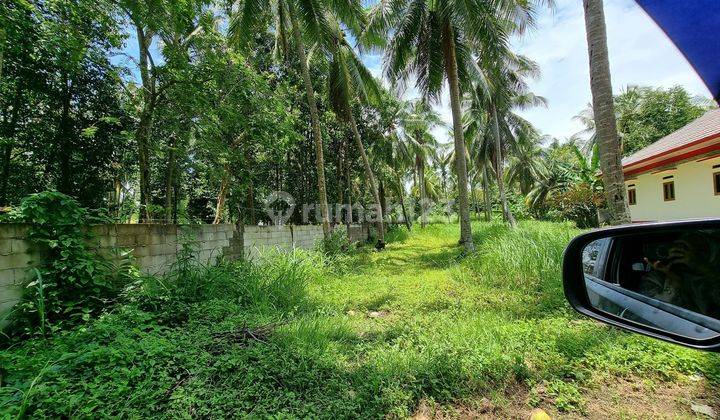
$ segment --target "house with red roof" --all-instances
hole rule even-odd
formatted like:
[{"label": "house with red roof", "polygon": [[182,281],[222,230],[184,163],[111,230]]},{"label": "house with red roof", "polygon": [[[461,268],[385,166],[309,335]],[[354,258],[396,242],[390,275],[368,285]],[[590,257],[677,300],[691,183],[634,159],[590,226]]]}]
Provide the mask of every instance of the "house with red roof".
[{"label": "house with red roof", "polygon": [[720,217],[720,109],[714,109],[675,132],[623,159],[622,164],[632,222],[673,220],[706,217]]}]

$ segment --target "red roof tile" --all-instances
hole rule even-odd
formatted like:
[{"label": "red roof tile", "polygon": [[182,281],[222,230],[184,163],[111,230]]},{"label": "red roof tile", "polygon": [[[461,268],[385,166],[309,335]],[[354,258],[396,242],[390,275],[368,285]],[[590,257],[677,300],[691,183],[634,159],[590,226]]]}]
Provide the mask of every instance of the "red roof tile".
[{"label": "red roof tile", "polygon": [[622,166],[625,167],[636,164],[641,161],[648,160],[672,151],[678,150],[702,140],[720,136],[720,109],[714,109],[707,112],[702,116],[678,130],[627,157],[622,159]]}]

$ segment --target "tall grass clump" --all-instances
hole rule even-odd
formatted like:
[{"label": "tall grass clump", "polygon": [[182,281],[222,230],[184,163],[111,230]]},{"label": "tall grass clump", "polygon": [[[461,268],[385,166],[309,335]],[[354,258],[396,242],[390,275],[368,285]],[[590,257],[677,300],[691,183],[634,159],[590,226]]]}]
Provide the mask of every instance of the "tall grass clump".
[{"label": "tall grass clump", "polygon": [[479,281],[497,287],[518,288],[532,290],[551,282],[558,283],[564,250],[568,243],[579,231],[566,224],[533,221],[520,223],[517,229],[498,228],[497,225],[483,225],[480,230],[481,236],[489,231],[503,234],[491,234],[479,241],[478,253],[468,260],[468,265]]},{"label": "tall grass clump", "polygon": [[187,258],[191,253],[181,252],[177,263],[171,272],[164,276],[148,278],[137,291],[130,293],[131,297],[141,303],[143,308],[152,312],[163,312],[163,306],[174,306],[178,313],[188,309],[188,305],[201,304],[201,308],[208,308],[213,305],[223,306],[220,302],[227,302],[232,304],[229,310],[238,310],[280,318],[308,308],[307,284],[322,275],[322,263],[320,257],[314,253],[295,250],[288,252],[269,250],[252,263],[245,261],[221,261],[217,264],[201,263],[193,257]]},{"label": "tall grass clump", "polygon": [[402,243],[406,241],[409,237],[410,233],[404,226],[398,225],[390,225],[386,234],[385,239],[388,244],[393,243]]},{"label": "tall grass clump", "polygon": [[[312,260],[319,264],[318,267],[322,267],[335,275],[341,275],[351,272],[359,266],[367,261],[368,249],[358,242],[352,242],[348,236],[346,230],[341,228],[335,230],[331,233],[330,237],[323,240],[317,245],[313,251],[294,251],[302,253],[304,258]],[[369,238],[367,243],[372,243]]]}]

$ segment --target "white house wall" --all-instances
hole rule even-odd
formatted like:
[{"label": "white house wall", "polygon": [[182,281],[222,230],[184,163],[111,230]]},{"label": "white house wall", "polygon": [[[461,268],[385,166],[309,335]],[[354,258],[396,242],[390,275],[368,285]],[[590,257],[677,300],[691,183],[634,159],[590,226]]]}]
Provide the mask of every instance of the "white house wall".
[{"label": "white house wall", "polygon": [[[705,217],[720,217],[720,195],[714,195],[713,173],[720,171],[720,168],[713,169],[714,165],[720,164],[720,156],[700,162],[694,161],[678,164],[675,169],[656,173],[651,172],[638,175],[625,181],[626,186],[635,184],[636,196],[636,204],[630,206],[632,222],[649,221],[663,221]],[[675,201],[664,201],[663,192],[663,183],[669,181],[662,178],[673,175],[675,194]]]}]

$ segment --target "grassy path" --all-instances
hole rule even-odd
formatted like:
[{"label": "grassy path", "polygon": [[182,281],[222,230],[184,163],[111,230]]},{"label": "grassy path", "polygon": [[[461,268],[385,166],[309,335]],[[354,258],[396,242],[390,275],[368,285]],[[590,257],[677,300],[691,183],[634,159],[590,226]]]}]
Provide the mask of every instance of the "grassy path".
[{"label": "grassy path", "polygon": [[616,331],[579,317],[565,304],[560,285],[561,251],[576,231],[565,225],[529,222],[513,233],[501,225],[477,223],[475,227],[478,255],[460,260],[456,226],[436,225],[392,242],[384,253],[364,254],[349,262],[339,275],[311,288],[311,295],[331,312],[330,323],[345,323],[360,339],[345,355],[351,368],[376,366],[386,411],[402,416],[409,412],[422,416],[450,416],[527,417],[532,407],[541,407],[558,417],[661,417],[692,416],[691,402],[718,407],[718,394],[708,383],[707,376],[717,380],[718,362],[716,357]]},{"label": "grassy path", "polygon": [[527,418],[532,408],[541,407],[557,418],[691,418],[693,403],[720,410],[720,357],[613,330],[576,315],[565,302],[561,289],[560,270],[563,248],[578,231],[566,224],[523,222],[513,231],[499,224],[474,224],[477,254],[460,259],[457,225],[435,225],[409,234],[396,230],[385,252],[377,253],[367,248],[331,258],[310,251],[271,255],[259,263],[195,267],[181,276],[144,280],[100,317],[50,336],[21,340],[0,349],[0,418],[14,418],[23,410],[29,417],[70,418],[215,418],[238,417],[265,418]]}]

